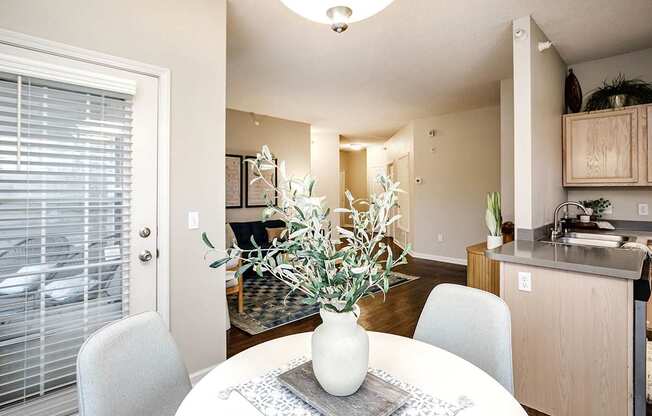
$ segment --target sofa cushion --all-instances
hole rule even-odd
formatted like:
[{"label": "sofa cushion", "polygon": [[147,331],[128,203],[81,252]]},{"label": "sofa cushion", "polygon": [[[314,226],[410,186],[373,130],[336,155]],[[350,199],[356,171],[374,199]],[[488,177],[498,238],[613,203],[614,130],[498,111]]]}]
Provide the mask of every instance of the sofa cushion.
[{"label": "sofa cushion", "polygon": [[284,240],[281,238],[283,231],[287,229],[284,227],[276,227],[274,228],[266,228],[267,236],[269,242],[272,243],[275,238],[279,239],[280,240]]},{"label": "sofa cushion", "polygon": [[230,225],[238,244],[242,248],[246,245],[250,245],[250,238],[253,232],[252,229],[251,222],[231,222]]},{"label": "sofa cushion", "polygon": [[282,228],[286,227],[286,223],[282,220],[269,220],[264,222],[264,227],[267,228]]},{"label": "sofa cushion", "polygon": [[264,245],[268,243],[267,234],[265,227],[262,221],[250,222],[251,226],[252,233],[257,244]]},{"label": "sofa cushion", "polygon": [[[252,254],[256,254],[248,252],[251,251],[256,250],[256,247],[255,247],[250,243],[246,244],[244,244],[240,246],[241,249],[245,251],[246,252],[241,254],[243,258],[247,258]],[[263,250],[267,249],[271,247],[271,244],[267,243],[260,245],[260,247]],[[265,254],[263,251],[263,255]]]},{"label": "sofa cushion", "polygon": [[256,242],[258,244],[262,247],[269,246],[270,241],[269,241],[266,228],[278,228],[286,226],[284,221],[280,220],[271,220],[264,222],[260,221],[240,222],[233,222],[229,223],[231,229],[237,241],[240,248],[247,249],[252,249],[251,236],[253,235]]}]

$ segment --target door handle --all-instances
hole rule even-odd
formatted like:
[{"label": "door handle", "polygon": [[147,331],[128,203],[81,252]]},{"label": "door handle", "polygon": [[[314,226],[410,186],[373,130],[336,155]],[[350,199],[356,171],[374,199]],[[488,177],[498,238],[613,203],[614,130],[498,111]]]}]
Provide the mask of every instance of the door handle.
[{"label": "door handle", "polygon": [[149,262],[152,258],[153,257],[151,252],[148,250],[143,250],[138,256],[139,260],[142,262]]}]

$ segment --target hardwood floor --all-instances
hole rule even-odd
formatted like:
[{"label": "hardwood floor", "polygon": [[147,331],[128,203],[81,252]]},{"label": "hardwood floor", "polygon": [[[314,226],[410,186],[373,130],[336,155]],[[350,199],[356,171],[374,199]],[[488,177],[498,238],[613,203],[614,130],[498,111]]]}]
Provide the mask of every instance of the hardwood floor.
[{"label": "hardwood floor", "polygon": [[[395,271],[422,278],[391,288],[384,303],[382,296],[366,297],[359,302],[362,311],[359,323],[367,330],[389,333],[408,337],[412,337],[421,311],[430,292],[437,285],[443,283],[452,283],[466,285],[466,266],[410,258],[408,264],[398,267]],[[320,317],[316,315],[252,336],[237,328],[233,327],[227,332],[227,355],[230,357],[248,348],[269,340],[297,333],[305,332],[314,330],[321,322]],[[546,416],[545,414],[526,408],[529,416]]]}]

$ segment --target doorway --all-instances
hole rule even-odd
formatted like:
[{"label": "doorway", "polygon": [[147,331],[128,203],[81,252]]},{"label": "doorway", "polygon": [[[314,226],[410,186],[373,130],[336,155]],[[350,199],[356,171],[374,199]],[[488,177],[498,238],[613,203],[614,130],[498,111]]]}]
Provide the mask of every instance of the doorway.
[{"label": "doorway", "polygon": [[159,309],[158,251],[159,167],[158,162],[159,146],[159,79],[150,76],[9,45],[0,45],[0,227],[0,398],[0,411],[10,408],[29,413],[53,401],[69,401],[75,406],[76,356],[80,346],[94,331],[109,323],[135,313]]}]

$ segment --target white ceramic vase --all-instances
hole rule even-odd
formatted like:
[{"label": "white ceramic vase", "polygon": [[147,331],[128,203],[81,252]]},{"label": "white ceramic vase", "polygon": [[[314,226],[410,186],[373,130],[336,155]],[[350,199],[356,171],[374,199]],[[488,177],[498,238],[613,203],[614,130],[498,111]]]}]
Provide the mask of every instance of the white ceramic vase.
[{"label": "white ceramic vase", "polygon": [[496,248],[502,246],[503,242],[503,236],[494,236],[488,235],[487,238],[487,249],[491,249]]},{"label": "white ceramic vase", "polygon": [[314,373],[318,381],[325,391],[332,395],[339,396],[348,396],[354,394],[363,383],[368,370],[369,352],[369,339],[366,332],[357,322],[360,312],[360,308],[356,305],[353,312],[337,313],[321,309],[320,313],[323,323],[316,328],[311,338],[312,350],[312,363]]}]

